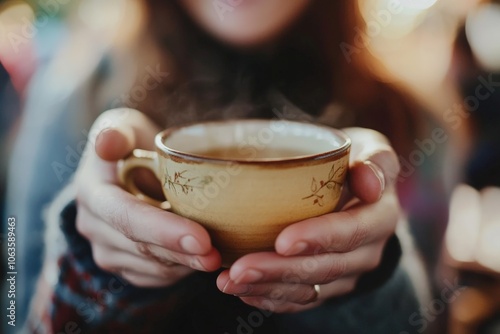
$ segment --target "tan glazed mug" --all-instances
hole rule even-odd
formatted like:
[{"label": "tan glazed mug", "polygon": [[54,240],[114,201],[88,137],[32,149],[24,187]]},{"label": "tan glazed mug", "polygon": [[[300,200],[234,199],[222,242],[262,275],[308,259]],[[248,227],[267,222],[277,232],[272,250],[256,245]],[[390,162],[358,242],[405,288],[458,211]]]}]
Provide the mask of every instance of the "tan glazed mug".
[{"label": "tan glazed mug", "polygon": [[[221,253],[224,266],[229,266],[238,258],[249,253],[273,250],[276,237],[287,226],[298,221],[332,212],[338,203],[348,166],[351,141],[342,131],[318,125],[281,120],[236,120],[204,123],[168,129],[158,134],[155,139],[156,152],[135,149],[128,159],[120,161],[118,168],[119,178],[126,189],[143,200],[195,221],[204,226],[210,234],[214,245]],[[131,172],[137,168],[146,168],[152,171],[161,183],[164,194],[168,202],[158,202],[142,193],[135,184]]]}]

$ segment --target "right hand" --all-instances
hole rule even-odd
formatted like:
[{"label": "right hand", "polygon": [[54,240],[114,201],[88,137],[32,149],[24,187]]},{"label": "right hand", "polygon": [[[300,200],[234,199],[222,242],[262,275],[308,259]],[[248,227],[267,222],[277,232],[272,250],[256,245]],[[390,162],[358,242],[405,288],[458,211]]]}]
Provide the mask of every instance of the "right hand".
[{"label": "right hand", "polygon": [[220,254],[213,248],[208,232],[197,223],[145,203],[121,188],[118,181],[116,169],[117,161],[124,158],[135,148],[154,150],[154,135],[160,131],[143,113],[130,109],[115,109],[103,113],[96,121],[91,132],[97,134],[95,138],[89,138],[84,155],[76,173],[77,199],[78,212],[76,222],[77,230],[90,242],[95,263],[104,270],[118,274],[132,284],[141,287],[163,287],[171,285],[189,275],[194,271],[213,271],[219,268],[221,264]]}]

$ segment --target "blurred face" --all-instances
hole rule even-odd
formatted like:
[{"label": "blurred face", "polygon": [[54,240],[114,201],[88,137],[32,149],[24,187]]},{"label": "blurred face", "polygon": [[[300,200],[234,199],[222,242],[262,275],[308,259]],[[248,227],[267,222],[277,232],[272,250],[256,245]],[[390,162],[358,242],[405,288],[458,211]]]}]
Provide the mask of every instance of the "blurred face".
[{"label": "blurred face", "polygon": [[238,46],[249,47],[267,42],[281,33],[294,22],[305,9],[312,0],[180,0],[181,3],[192,18],[208,32],[217,38],[225,42]]}]

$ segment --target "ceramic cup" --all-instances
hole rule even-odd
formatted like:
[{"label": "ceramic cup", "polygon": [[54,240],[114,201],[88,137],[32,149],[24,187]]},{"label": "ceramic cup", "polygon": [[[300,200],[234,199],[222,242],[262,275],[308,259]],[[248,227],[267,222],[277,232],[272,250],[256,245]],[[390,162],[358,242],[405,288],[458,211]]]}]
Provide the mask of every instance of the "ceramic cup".
[{"label": "ceramic cup", "polygon": [[[156,152],[135,149],[129,157],[118,164],[119,178],[126,189],[143,200],[200,223],[207,229],[211,236],[213,244],[221,253],[224,266],[229,266],[238,258],[248,253],[273,250],[276,237],[286,226],[302,220],[332,212],[338,203],[348,167],[351,140],[339,130],[313,124],[279,120],[235,120],[231,121],[209,122],[168,129],[158,134],[155,139]],[[135,184],[130,172],[137,168],[146,168],[152,171],[161,183],[167,201],[162,203],[154,200],[140,191]]]}]

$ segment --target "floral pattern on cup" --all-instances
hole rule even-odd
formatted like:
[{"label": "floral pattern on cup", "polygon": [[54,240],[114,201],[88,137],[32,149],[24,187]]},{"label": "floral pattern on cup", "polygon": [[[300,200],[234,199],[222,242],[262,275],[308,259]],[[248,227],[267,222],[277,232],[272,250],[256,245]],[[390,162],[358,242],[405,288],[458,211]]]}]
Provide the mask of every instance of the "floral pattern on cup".
[{"label": "floral pattern on cup", "polygon": [[333,190],[337,187],[341,187],[346,173],[346,166],[337,166],[337,164],[333,164],[328,176],[328,180],[320,180],[319,182],[313,177],[311,184],[311,194],[307,196],[302,198],[304,200],[313,199],[313,205],[317,205],[322,207],[324,204],[323,200],[325,195],[325,191],[329,190]]},{"label": "floral pattern on cup", "polygon": [[173,178],[169,173],[168,169],[166,169],[164,186],[166,186],[170,189],[176,194],[180,191],[185,194],[189,194],[191,192],[195,189],[203,189],[206,185],[210,184],[213,180],[211,176],[206,176],[200,177],[198,176],[190,177],[185,174],[189,171],[185,170],[178,172],[174,172]]}]

